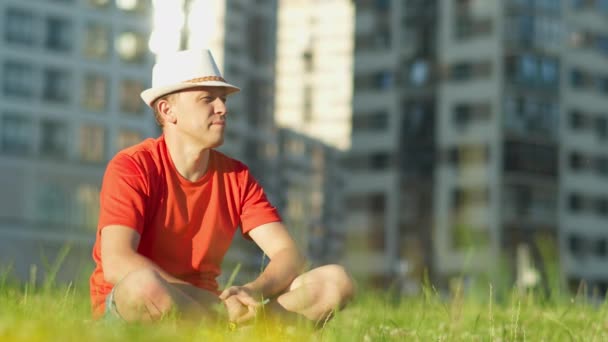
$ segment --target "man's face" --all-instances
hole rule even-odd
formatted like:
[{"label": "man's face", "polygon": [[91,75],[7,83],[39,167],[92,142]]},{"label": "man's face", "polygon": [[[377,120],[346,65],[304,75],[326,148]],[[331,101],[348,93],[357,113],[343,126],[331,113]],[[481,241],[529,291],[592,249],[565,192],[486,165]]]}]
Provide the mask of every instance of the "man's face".
[{"label": "man's face", "polygon": [[172,110],[176,118],[175,127],[180,135],[203,148],[213,148],[219,146],[223,143],[227,112],[226,101],[226,90],[222,87],[200,87],[187,90],[177,93],[172,101]]}]

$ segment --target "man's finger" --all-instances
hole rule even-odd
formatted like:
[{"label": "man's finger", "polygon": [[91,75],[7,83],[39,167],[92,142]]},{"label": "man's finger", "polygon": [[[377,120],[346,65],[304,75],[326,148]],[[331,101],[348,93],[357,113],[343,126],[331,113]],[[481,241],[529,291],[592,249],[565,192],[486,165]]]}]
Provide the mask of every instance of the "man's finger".
[{"label": "man's finger", "polygon": [[260,303],[250,296],[246,294],[240,294],[236,296],[240,302],[247,306],[256,307],[260,305]]},{"label": "man's finger", "polygon": [[225,289],[219,296],[219,297],[222,301],[223,300],[227,299],[228,297],[237,293],[237,292],[234,287],[232,287]]},{"label": "man's finger", "polygon": [[243,323],[252,319],[255,317],[257,312],[255,308],[251,307],[248,307],[248,312],[244,314],[237,318],[236,322],[240,324],[241,323]]}]

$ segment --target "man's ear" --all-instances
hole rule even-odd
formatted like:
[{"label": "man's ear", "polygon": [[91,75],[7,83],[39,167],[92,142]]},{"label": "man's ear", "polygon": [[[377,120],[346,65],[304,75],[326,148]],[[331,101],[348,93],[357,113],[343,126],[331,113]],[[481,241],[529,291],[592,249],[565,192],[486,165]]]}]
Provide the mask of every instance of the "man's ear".
[{"label": "man's ear", "polygon": [[173,110],[173,106],[171,102],[167,99],[162,99],[160,100],[159,100],[157,104],[156,103],[158,113],[160,114],[163,119],[164,122],[169,123],[175,123],[177,120]]}]

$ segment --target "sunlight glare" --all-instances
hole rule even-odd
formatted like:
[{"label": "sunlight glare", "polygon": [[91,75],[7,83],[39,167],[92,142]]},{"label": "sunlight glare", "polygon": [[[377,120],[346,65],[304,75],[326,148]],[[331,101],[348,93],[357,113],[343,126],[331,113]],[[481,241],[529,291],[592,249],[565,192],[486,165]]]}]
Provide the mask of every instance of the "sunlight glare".
[{"label": "sunlight glare", "polygon": [[190,8],[188,16],[189,46],[192,48],[205,48],[209,46],[215,33],[217,22],[215,6],[216,2],[215,1],[201,0],[194,0]]},{"label": "sunlight glare", "polygon": [[153,29],[149,43],[149,48],[153,53],[158,54],[163,52],[174,51],[179,49],[181,34],[185,19],[183,8],[184,0],[153,0],[154,9],[153,20]]}]

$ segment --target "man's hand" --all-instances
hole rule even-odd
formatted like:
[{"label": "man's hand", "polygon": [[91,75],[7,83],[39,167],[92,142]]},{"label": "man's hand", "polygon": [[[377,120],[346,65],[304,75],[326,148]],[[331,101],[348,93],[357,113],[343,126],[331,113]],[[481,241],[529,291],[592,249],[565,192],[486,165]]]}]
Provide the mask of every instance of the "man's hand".
[{"label": "man's hand", "polygon": [[254,297],[254,293],[249,288],[241,286],[232,286],[221,293],[219,297],[224,303],[228,312],[229,319],[231,322],[242,323],[247,321],[255,317],[257,310],[261,305]]}]

